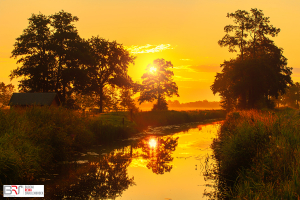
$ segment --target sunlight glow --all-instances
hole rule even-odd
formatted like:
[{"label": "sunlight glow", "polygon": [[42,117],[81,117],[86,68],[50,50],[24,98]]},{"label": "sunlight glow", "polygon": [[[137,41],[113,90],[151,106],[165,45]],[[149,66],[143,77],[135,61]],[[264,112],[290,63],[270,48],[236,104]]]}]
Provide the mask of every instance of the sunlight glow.
[{"label": "sunlight glow", "polygon": [[154,73],[158,70],[154,67],[150,67],[150,72],[152,73]]},{"label": "sunlight glow", "polygon": [[149,144],[150,148],[155,148],[157,145],[157,141],[153,138],[149,140]]}]

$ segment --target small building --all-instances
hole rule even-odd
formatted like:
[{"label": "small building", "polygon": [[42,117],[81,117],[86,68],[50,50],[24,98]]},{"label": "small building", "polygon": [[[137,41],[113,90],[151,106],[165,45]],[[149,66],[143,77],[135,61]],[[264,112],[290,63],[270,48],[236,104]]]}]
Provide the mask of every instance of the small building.
[{"label": "small building", "polygon": [[13,93],[9,103],[10,106],[14,106],[23,107],[36,105],[41,106],[58,106],[60,105],[60,101],[58,96],[57,93]]}]

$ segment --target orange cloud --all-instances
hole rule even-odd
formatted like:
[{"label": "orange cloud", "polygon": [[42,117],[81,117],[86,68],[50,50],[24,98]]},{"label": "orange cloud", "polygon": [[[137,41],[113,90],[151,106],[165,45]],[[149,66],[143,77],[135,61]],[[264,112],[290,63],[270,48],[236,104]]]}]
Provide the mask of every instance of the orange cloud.
[{"label": "orange cloud", "polygon": [[191,78],[188,78],[176,75],[174,77],[175,81],[196,81]]},{"label": "orange cloud", "polygon": [[145,53],[151,53],[160,52],[166,50],[173,49],[175,48],[170,45],[171,44],[166,44],[154,45],[146,44],[148,45],[140,46],[133,45],[129,47],[126,47],[126,49],[130,51],[130,52],[134,54]]},{"label": "orange cloud", "polygon": [[205,72],[220,72],[221,70],[222,69],[218,66],[199,65],[198,66],[190,65],[184,65],[180,66],[175,66],[174,69],[180,70],[184,70],[190,72],[194,72],[198,73]]},{"label": "orange cloud", "polygon": [[193,61],[190,59],[181,59],[179,60],[186,61]]}]

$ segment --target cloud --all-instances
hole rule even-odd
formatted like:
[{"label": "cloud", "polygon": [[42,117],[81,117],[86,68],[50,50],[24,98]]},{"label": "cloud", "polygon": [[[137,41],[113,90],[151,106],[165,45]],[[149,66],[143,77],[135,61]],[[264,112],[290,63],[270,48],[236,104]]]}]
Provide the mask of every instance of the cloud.
[{"label": "cloud", "polygon": [[201,65],[197,66],[191,66],[190,69],[196,72],[200,72],[198,73],[203,72],[221,72],[221,67],[219,66]]},{"label": "cloud", "polygon": [[134,54],[145,53],[154,53],[159,52],[170,49],[174,49],[175,48],[170,45],[171,44],[166,44],[154,45],[146,44],[148,45],[141,46],[137,46],[133,45],[129,47],[126,47],[126,49],[130,51],[130,52]]},{"label": "cloud", "polygon": [[184,70],[190,72],[198,73],[205,72],[221,72],[221,68],[218,66],[202,65],[196,65],[198,66],[190,65],[182,65],[180,66],[175,66],[174,69],[180,70]]},{"label": "cloud", "polygon": [[179,60],[186,61],[193,61],[190,59],[181,59]]},{"label": "cloud", "polygon": [[195,81],[191,78],[188,78],[176,75],[174,77],[175,81]]},{"label": "cloud", "polygon": [[193,65],[182,65],[180,66],[175,66],[172,68],[179,70],[184,70],[190,71],[194,72],[189,68]]},{"label": "cloud", "polygon": [[292,74],[300,74],[300,68],[293,68],[292,72],[294,73]]}]

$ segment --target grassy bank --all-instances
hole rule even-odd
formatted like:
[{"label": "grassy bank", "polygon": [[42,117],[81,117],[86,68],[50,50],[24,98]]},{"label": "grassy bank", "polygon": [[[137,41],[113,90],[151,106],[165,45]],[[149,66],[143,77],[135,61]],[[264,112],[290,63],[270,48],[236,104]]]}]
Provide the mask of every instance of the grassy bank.
[{"label": "grassy bank", "polygon": [[154,111],[140,112],[135,114],[134,116],[134,120],[136,123],[139,129],[142,130],[148,127],[149,126],[159,126],[170,125],[186,123],[191,122],[201,122],[205,120],[223,118],[225,118],[226,114],[226,112],[222,110],[208,110],[200,111],[202,110],[194,111]]},{"label": "grassy bank", "polygon": [[130,117],[130,113],[110,113],[92,117],[70,110],[62,108],[46,107],[33,107],[22,110],[15,109],[7,110],[0,110],[0,184],[26,184],[33,180],[41,174],[48,171],[55,164],[73,157],[75,152],[89,147],[93,144],[109,144],[117,140],[125,139],[146,128],[150,125],[153,126],[176,124],[188,122],[202,121],[208,119],[224,117],[225,113],[221,111],[201,111],[179,112],[175,111],[147,112],[136,113]]},{"label": "grassy bank", "polygon": [[[219,198],[240,199],[300,199],[300,112],[293,110],[284,110],[279,112],[270,112],[248,111],[233,112],[228,114],[224,123],[221,127],[217,140],[215,139],[212,146],[218,165],[214,170],[219,170],[216,177],[220,193],[216,194]],[[210,171],[213,173],[217,171]]]}]

